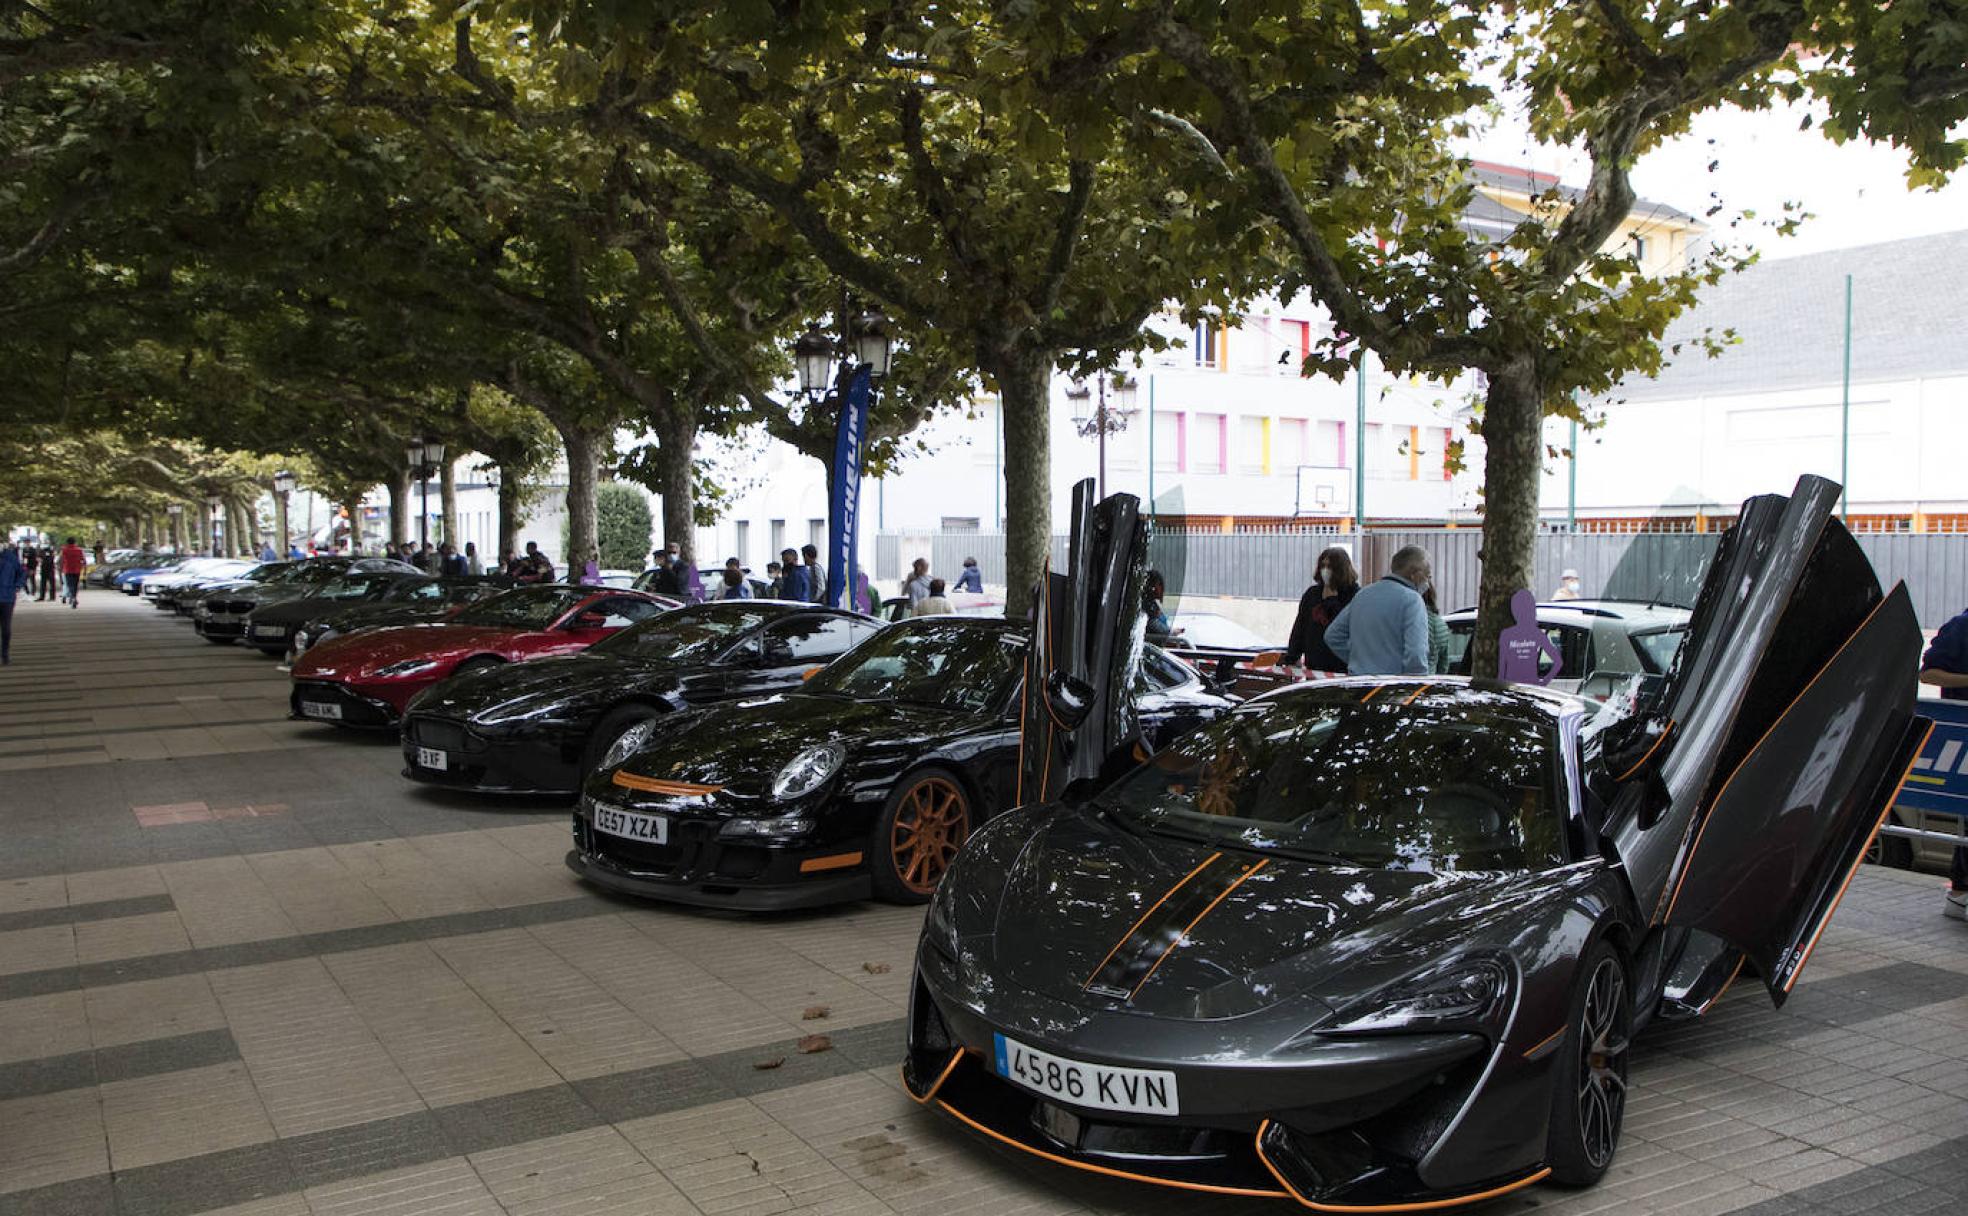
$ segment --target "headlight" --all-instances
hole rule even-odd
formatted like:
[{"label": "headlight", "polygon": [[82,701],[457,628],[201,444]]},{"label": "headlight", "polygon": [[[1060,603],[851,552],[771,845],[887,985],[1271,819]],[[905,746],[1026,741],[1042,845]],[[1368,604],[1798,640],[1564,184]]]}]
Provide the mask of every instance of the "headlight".
[{"label": "headlight", "polygon": [[804,796],[819,788],[838,771],[845,758],[845,750],[837,744],[820,744],[806,749],[780,770],[771,786],[771,797],[777,801],[793,800]]},{"label": "headlight", "polygon": [[923,939],[953,964],[959,960],[958,939],[955,922],[949,906],[950,901],[943,893],[946,888],[939,884],[936,892],[932,896],[924,923]]},{"label": "headlight", "polygon": [[1511,987],[1510,973],[1499,961],[1485,959],[1461,962],[1391,986],[1339,1011],[1335,1025],[1320,1028],[1341,1032],[1395,1031],[1432,1028],[1438,1026],[1497,1023],[1508,1007]]},{"label": "headlight", "polygon": [[718,834],[719,840],[790,840],[810,832],[815,822],[808,818],[792,816],[767,818],[738,818],[725,821],[720,827]]},{"label": "headlight", "polygon": [[618,737],[603,756],[600,767],[604,769],[612,769],[645,747],[656,733],[658,722],[654,718],[633,724]]},{"label": "headlight", "polygon": [[435,669],[439,665],[436,660],[424,659],[422,660],[405,660],[390,664],[376,670],[375,675],[379,677],[397,677],[417,674]]}]

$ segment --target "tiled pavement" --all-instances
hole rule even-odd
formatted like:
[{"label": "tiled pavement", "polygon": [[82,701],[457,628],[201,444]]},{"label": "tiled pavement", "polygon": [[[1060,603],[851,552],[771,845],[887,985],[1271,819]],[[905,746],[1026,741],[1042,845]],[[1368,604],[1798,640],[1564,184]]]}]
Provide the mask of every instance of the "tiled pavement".
[{"label": "tiled pavement", "polygon": [[[408,787],[392,743],[284,721],[285,677],[254,651],[208,645],[140,603],[98,591],[78,610],[22,604],[13,666],[0,671],[0,1213],[506,1214],[728,1214],[1262,1212],[1279,1206],[1164,1193],[1046,1167],[987,1148],[905,1100],[895,1070],[916,912],[877,905],[753,920],[618,902],[584,889],[563,869],[564,810],[545,804],[476,801]],[[1587,1193],[1534,1187],[1487,1211],[1833,1213],[1959,1211],[1968,1194],[1968,929],[1939,918],[1937,880],[1866,871],[1854,886],[1794,998],[1780,1014],[1746,983],[1703,1022],[1642,1038],[1626,1138],[1611,1177]],[[802,1054],[801,1036],[828,1034],[831,1049]]]}]

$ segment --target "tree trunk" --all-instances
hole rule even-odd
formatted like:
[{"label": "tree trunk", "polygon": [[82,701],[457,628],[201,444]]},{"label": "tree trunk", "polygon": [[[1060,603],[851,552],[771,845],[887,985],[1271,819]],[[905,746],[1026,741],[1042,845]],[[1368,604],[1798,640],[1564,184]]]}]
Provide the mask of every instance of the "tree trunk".
[{"label": "tree trunk", "polygon": [[[517,534],[523,523],[521,512],[521,500],[524,488],[515,469],[505,465],[499,465],[500,477],[496,492],[498,505],[497,538],[496,560],[501,571],[517,550]],[[492,569],[488,561],[488,573]]]},{"label": "tree trunk", "polygon": [[1050,526],[1049,389],[1053,360],[1050,353],[1019,352],[982,369],[995,378],[999,392],[1004,443],[1005,531],[1007,581],[1006,614],[1016,620],[1025,617],[1050,549]]},{"label": "tree trunk", "polygon": [[568,552],[560,556],[570,579],[597,544],[597,513],[596,490],[601,438],[594,430],[555,423],[562,439],[568,470],[568,483],[565,500],[568,519]]},{"label": "tree trunk", "polygon": [[660,535],[663,545],[675,540],[679,545],[687,568],[694,565],[694,450],[697,428],[696,411],[680,401],[672,401],[668,408],[652,416],[658,439],[656,458],[657,490],[661,499]]},{"label": "tree trunk", "polygon": [[1510,602],[1515,592],[1533,586],[1535,541],[1539,522],[1539,499],[1543,462],[1543,393],[1533,359],[1523,355],[1501,370],[1490,373],[1482,426],[1485,449],[1479,614],[1472,652],[1472,675],[1493,679],[1498,672],[1499,632],[1512,622]]},{"label": "tree trunk", "polygon": [[400,548],[410,540],[409,524],[411,509],[411,476],[408,468],[392,473],[386,484],[389,501],[389,539]]},{"label": "tree trunk", "polygon": [[442,464],[440,471],[440,494],[441,506],[440,541],[452,543],[461,553],[462,549],[457,539],[458,527],[458,514],[456,468],[456,459],[449,459]]}]

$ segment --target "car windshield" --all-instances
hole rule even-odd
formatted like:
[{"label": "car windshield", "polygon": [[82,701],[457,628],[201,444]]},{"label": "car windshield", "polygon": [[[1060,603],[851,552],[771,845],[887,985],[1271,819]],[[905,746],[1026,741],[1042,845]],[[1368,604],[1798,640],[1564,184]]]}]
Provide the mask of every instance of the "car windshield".
[{"label": "car windshield", "polygon": [[1212,844],[1378,868],[1425,871],[1522,871],[1563,862],[1555,724],[1542,712],[1506,696],[1471,689],[1412,705],[1402,696],[1362,701],[1359,685],[1254,703],[1186,738],[1103,793],[1098,801],[1143,830],[1203,840]]},{"label": "car windshield", "polygon": [[702,662],[714,657],[742,635],[767,621],[769,613],[756,610],[705,607],[659,614],[603,640],[590,649],[595,653],[622,655],[645,659],[665,659],[681,663]]},{"label": "car windshield", "polygon": [[965,712],[982,712],[1000,703],[1020,676],[1025,650],[1025,638],[1006,630],[965,625],[953,620],[936,620],[933,624],[891,627],[878,632],[807,681],[803,691],[823,695],[836,695],[861,700],[889,700],[942,707]]},{"label": "car windshield", "polygon": [[335,600],[356,600],[378,598],[388,590],[388,585],[396,580],[358,575],[342,575],[329,580],[318,589],[317,594],[320,598]]},{"label": "car windshield", "polygon": [[575,604],[591,594],[590,590],[560,587],[537,587],[515,589],[476,603],[449,620],[456,625],[530,629],[542,629],[549,626]]}]

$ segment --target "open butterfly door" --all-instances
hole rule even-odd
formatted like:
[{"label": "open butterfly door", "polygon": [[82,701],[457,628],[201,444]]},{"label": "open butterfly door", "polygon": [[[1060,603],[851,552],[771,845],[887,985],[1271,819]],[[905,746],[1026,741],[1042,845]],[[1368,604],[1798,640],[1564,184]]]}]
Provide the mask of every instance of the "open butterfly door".
[{"label": "open butterfly door", "polygon": [[1786,998],[1885,815],[1930,725],[1914,713],[1922,637],[1904,585],[1883,594],[1864,553],[1832,512],[1839,488],[1823,478],[1805,477],[1790,496],[1751,498],[1715,555],[1661,711],[1662,748],[1623,779],[1609,818],[1609,833],[1641,904],[1656,924],[1711,933],[1750,958],[1778,1004]]}]

